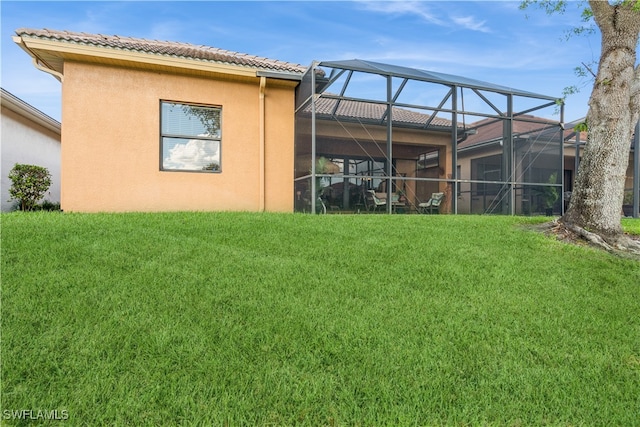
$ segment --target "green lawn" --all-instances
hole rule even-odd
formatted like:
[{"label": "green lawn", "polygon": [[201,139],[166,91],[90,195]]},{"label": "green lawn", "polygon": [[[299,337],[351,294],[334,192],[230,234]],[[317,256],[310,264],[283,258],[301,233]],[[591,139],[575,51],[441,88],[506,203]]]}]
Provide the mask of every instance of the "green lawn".
[{"label": "green lawn", "polygon": [[[322,215],[223,213],[115,214],[80,215],[41,212],[2,214],[2,302],[1,391],[2,417],[7,425],[28,424],[6,415],[9,410],[65,410],[69,418],[63,425],[152,425],[309,426],[538,425],[640,426],[640,263],[591,249],[566,245],[521,226],[543,220],[510,217],[401,215]],[[640,220],[624,220],[626,229],[640,233]]]},{"label": "green lawn", "polygon": [[640,235],[640,220],[636,219],[625,218],[623,219],[622,220],[622,224],[624,228],[628,233],[636,235]]}]

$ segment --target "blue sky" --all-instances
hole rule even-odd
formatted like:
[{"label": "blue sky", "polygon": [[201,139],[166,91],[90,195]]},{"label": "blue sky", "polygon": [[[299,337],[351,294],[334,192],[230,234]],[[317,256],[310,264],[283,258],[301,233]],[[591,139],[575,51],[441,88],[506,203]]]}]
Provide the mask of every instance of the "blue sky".
[{"label": "blue sky", "polygon": [[566,32],[580,23],[579,13],[570,9],[566,14],[550,16],[539,10],[520,11],[518,1],[305,1],[214,1],[176,2],[168,1],[62,2],[6,1],[0,2],[2,45],[2,87],[56,119],[60,120],[61,84],[51,76],[35,69],[29,57],[12,40],[15,30],[21,27],[54,29],[184,42],[205,45],[307,65],[316,60],[364,59],[459,75],[541,94],[560,97],[564,88],[571,85],[583,86],[581,93],[568,97],[564,120],[571,121],[586,115],[591,82],[575,76],[574,67],[597,60],[599,53],[599,34],[566,38]]}]

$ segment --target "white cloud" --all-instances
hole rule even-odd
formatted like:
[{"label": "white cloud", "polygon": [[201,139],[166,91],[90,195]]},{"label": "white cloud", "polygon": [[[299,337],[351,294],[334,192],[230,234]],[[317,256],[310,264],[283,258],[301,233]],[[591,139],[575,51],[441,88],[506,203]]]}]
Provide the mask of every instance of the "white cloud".
[{"label": "white cloud", "polygon": [[167,156],[165,157],[163,167],[166,169],[201,170],[205,166],[211,163],[215,163],[220,164],[219,145],[218,141],[198,140],[189,140],[188,142],[175,144],[169,151]]},{"label": "white cloud", "polygon": [[379,1],[366,1],[362,2],[368,10],[388,14],[396,14],[401,15],[410,14],[415,15],[430,23],[441,25],[446,25],[446,22],[443,21],[428,9],[424,2],[414,1],[407,1],[396,0],[383,2]]},{"label": "white cloud", "polygon": [[414,1],[406,1],[397,0],[393,1],[367,1],[363,2],[367,9],[376,12],[403,15],[409,14],[418,16],[428,22],[439,25],[446,25],[446,23],[439,18],[433,13],[429,9],[424,2]]},{"label": "white cloud", "polygon": [[386,14],[405,15],[414,15],[431,24],[449,28],[455,28],[488,33],[492,31],[486,24],[486,20],[479,20],[474,16],[470,15],[466,16],[446,16],[447,10],[439,14],[430,7],[427,2],[421,1],[410,1],[394,0],[385,2],[377,1],[361,1],[367,10]]},{"label": "white cloud", "polygon": [[451,18],[455,24],[469,30],[478,31],[488,33],[492,31],[485,25],[486,21],[478,21],[475,17],[471,16],[459,17],[453,17]]}]

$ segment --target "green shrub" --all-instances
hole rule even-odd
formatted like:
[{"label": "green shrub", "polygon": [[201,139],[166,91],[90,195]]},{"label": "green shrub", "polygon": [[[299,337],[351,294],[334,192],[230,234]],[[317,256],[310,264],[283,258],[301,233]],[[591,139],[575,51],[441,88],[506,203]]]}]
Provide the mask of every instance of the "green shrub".
[{"label": "green shrub", "polygon": [[51,185],[51,176],[47,168],[35,165],[19,164],[15,164],[13,168],[9,173],[9,177],[12,181],[12,185],[9,191],[11,198],[20,201],[20,210],[34,210],[38,202],[44,195]]},{"label": "green shrub", "polygon": [[[552,209],[559,196],[557,187],[548,186],[544,186],[542,189],[542,195],[545,209]],[[553,172],[550,176],[548,180],[548,184],[557,184],[557,173]]]},{"label": "green shrub", "polygon": [[633,190],[625,190],[623,200],[623,205],[632,205],[633,203]]},{"label": "green shrub", "polygon": [[60,211],[60,203],[56,203],[46,200],[45,199],[38,207],[39,210],[48,211]]}]

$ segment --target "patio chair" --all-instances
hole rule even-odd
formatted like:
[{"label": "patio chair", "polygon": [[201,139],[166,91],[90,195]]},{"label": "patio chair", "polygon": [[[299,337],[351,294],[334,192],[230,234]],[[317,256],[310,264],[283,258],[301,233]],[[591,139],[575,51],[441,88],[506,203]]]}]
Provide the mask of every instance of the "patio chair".
[{"label": "patio chair", "polygon": [[366,198],[367,204],[368,204],[367,209],[375,212],[376,211],[378,207],[385,207],[386,205],[386,200],[378,198],[374,190],[367,190],[368,194]]},{"label": "patio chair", "polygon": [[428,213],[432,214],[434,210],[439,213],[440,206],[444,198],[444,193],[432,193],[431,198],[427,202],[419,203],[417,208],[418,212],[425,214]]},{"label": "patio chair", "polygon": [[318,196],[316,202],[316,212],[321,214],[325,214],[327,213],[327,209],[325,204],[323,200],[320,196]]}]

